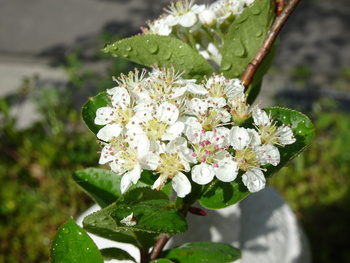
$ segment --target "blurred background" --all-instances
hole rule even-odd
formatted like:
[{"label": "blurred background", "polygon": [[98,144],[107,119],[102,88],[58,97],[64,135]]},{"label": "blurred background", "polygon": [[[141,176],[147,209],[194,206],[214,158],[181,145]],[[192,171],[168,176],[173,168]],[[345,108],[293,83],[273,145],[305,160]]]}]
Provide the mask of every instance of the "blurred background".
[{"label": "blurred background", "polygon": [[[161,0],[30,0],[0,1],[0,214],[0,262],[48,262],[50,243],[57,228],[71,216],[75,217],[91,205],[92,201],[71,179],[72,171],[91,166],[97,167],[99,145],[80,119],[80,108],[89,97],[114,85],[112,77],[133,69],[134,65],[121,59],[110,58],[99,51],[106,43],[139,33],[146,20],[157,18],[169,1]],[[350,119],[349,115],[350,107],[350,6],[347,0],[302,0],[300,4],[282,31],[279,52],[269,74],[265,77],[260,98],[263,106],[280,105],[302,111],[313,120],[316,128],[316,138],[307,150],[269,180],[269,184],[278,189],[296,214],[309,239],[314,262],[350,262],[350,251],[348,242],[350,215]]]}]

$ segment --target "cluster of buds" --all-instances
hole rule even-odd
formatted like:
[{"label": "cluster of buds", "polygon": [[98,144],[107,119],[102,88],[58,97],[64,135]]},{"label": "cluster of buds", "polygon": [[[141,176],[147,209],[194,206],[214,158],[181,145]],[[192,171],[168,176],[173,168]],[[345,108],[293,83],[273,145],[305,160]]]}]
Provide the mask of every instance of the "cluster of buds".
[{"label": "cluster of buds", "polygon": [[[152,188],[159,190],[169,181],[180,198],[191,192],[191,181],[200,185],[205,185],[215,180],[226,182],[233,182],[238,176],[242,176],[242,181],[252,193],[265,187],[264,165],[269,164],[276,166],[280,161],[280,154],[277,146],[282,146],[293,143],[295,139],[290,127],[283,125],[278,127],[268,114],[257,106],[251,107],[247,104],[242,82],[237,79],[227,79],[222,75],[213,75],[197,85],[195,80],[182,78],[183,72],[179,72],[172,68],[161,68],[154,66],[151,72],[136,70],[115,80],[118,85],[107,91],[110,97],[110,104],[97,110],[95,124],[103,126],[96,135],[103,145],[99,164],[109,164],[112,171],[122,176],[120,191],[124,192],[141,178],[142,171],[147,170],[157,175]],[[239,126],[252,116],[254,121],[251,129]]]},{"label": "cluster of buds", "polygon": [[232,23],[236,18],[245,8],[253,2],[253,0],[219,0],[208,6],[194,4],[194,1],[183,0],[172,4],[165,9],[165,13],[155,20],[147,22],[149,28],[143,27],[141,29],[144,34],[172,36],[182,40],[198,50],[200,54],[210,61],[215,65],[219,66],[222,60],[221,51],[223,43],[223,38]]}]

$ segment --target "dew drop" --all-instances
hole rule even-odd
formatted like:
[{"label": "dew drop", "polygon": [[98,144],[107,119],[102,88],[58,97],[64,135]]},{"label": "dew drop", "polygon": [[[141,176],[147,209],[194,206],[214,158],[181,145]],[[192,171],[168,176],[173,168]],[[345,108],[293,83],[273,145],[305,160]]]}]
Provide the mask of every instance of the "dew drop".
[{"label": "dew drop", "polygon": [[232,65],[231,63],[225,63],[221,65],[221,70],[223,71],[227,71],[231,69]]},{"label": "dew drop", "polygon": [[171,49],[166,49],[164,53],[163,57],[165,60],[169,60],[171,58],[172,54],[172,53]]},{"label": "dew drop", "polygon": [[126,45],[125,47],[125,51],[126,50],[130,52],[132,49],[132,47],[128,45]]},{"label": "dew drop", "polygon": [[63,227],[62,229],[62,233],[67,234],[71,233],[70,232],[70,229],[66,227]]},{"label": "dew drop", "polygon": [[158,44],[154,43],[150,42],[152,41],[147,40],[146,43],[146,47],[148,51],[152,54],[155,54],[158,50]]},{"label": "dew drop", "polygon": [[245,53],[245,49],[242,43],[241,39],[238,39],[236,43],[235,47],[233,51],[233,54],[238,57],[243,57]]},{"label": "dew drop", "polygon": [[261,10],[259,6],[257,5],[253,5],[255,4],[251,5],[250,10],[253,15],[259,15],[261,12]]},{"label": "dew drop", "polygon": [[262,35],[263,31],[261,27],[258,27],[255,33],[256,37],[260,37]]},{"label": "dew drop", "polygon": [[96,173],[94,174],[93,174],[92,178],[94,179],[98,179],[99,175]]},{"label": "dew drop", "polygon": [[130,56],[127,54],[123,54],[124,59],[125,58],[128,58]]}]

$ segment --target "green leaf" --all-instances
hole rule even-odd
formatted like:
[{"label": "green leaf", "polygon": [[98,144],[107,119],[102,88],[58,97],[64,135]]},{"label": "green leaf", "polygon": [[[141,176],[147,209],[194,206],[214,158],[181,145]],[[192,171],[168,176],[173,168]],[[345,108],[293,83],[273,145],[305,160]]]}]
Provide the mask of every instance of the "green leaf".
[{"label": "green leaf", "polygon": [[110,102],[109,95],[107,92],[102,92],[95,96],[88,99],[88,101],[83,105],[82,110],[82,117],[85,123],[90,130],[96,135],[98,132],[103,126],[94,124],[94,121],[96,114],[97,109],[103,107],[107,106]]},{"label": "green leaf", "polygon": [[[119,198],[122,194],[120,188],[120,183],[122,177],[113,172],[104,169],[94,168],[88,168],[83,170],[77,171],[73,174],[73,178],[77,184],[83,188],[102,208],[108,206]],[[141,182],[136,183],[138,184],[132,185],[130,189],[137,187],[146,186]]]},{"label": "green leaf", "polygon": [[205,262],[210,263],[214,263],[221,262],[219,263],[231,262],[235,261],[240,258],[241,258],[241,254],[239,250],[227,244],[222,243],[204,242],[196,242],[184,244],[178,247],[173,249],[167,250],[161,253],[161,257],[162,257],[175,261],[173,262],[190,263],[200,263]]},{"label": "green leaf", "polygon": [[51,262],[77,262],[75,263],[90,262],[97,263],[99,262],[103,263],[103,260],[101,254],[96,245],[87,233],[75,223],[73,219],[71,219],[59,228],[56,234],[52,243],[51,252]]},{"label": "green leaf", "polygon": [[[149,200],[147,201],[142,201],[138,203],[131,206],[118,206],[116,210],[111,213],[111,216],[115,221],[118,227],[131,230],[138,231],[143,231],[155,233],[177,234],[187,232],[187,224],[184,216],[174,209],[173,205],[170,201],[166,200]],[[132,212],[137,223],[132,226],[128,226],[122,223],[121,224],[121,220],[131,214]]]},{"label": "green leaf", "polygon": [[[103,237],[120,242],[129,243],[133,244],[138,247],[144,249],[154,245],[155,237],[160,233],[166,233],[175,234],[187,231],[187,224],[182,214],[181,214],[174,209],[166,194],[160,191],[153,190],[148,187],[144,187],[131,190],[124,194],[114,203],[84,218],[83,223],[84,228],[90,232]],[[120,221],[131,214],[132,212],[137,223],[135,226],[128,226]]]},{"label": "green leaf", "polygon": [[237,17],[230,27],[229,31],[226,36],[224,41],[223,52],[222,50],[223,58],[221,64],[220,72],[222,72],[226,78],[239,78],[243,73],[245,69],[254,57],[264,41],[267,33],[275,18],[275,4],[273,0],[256,0],[243,11],[241,15]]},{"label": "green leaf", "polygon": [[136,262],[136,261],[127,251],[117,248],[112,247],[110,248],[105,248],[100,250],[104,260],[107,261],[114,259],[119,260],[130,260],[134,262]]},{"label": "green leaf", "polygon": [[180,40],[169,36],[149,35],[139,35],[118,41],[105,47],[103,51],[117,57],[121,57],[148,67],[156,63],[159,66],[169,66],[173,65],[177,70],[185,70],[188,72],[184,76],[197,79],[198,81],[202,80],[204,75],[210,76],[215,71],[208,61],[195,50],[193,49],[187,44]]},{"label": "green leaf", "polygon": [[168,259],[160,258],[162,259],[157,259],[150,262],[154,263],[171,263],[175,262]]},{"label": "green leaf", "polygon": [[239,178],[234,181],[227,183],[217,180],[212,183],[206,187],[198,201],[204,207],[210,209],[219,209],[224,208],[237,203],[243,199],[250,194],[250,193]]},{"label": "green leaf", "polygon": [[283,124],[288,125],[290,124],[290,127],[296,140],[293,144],[287,145],[283,147],[279,147],[281,162],[276,166],[268,165],[266,173],[265,171],[265,176],[269,176],[276,172],[284,166],[291,160],[303,151],[311,142],[315,134],[315,130],[313,125],[311,121],[308,117],[301,113],[297,111],[279,107],[270,107],[272,108],[263,109],[269,114],[270,111],[273,120],[277,122],[277,127]]},{"label": "green leaf", "polygon": [[[102,209],[85,217],[83,221],[83,226],[87,231],[99,236],[102,237],[119,242],[132,244],[139,248],[143,248],[142,243],[139,242],[136,235],[131,231],[126,231],[118,227],[115,222],[110,215],[113,211],[117,209],[116,203],[114,203]],[[155,241],[155,235],[150,235],[149,239]]]}]

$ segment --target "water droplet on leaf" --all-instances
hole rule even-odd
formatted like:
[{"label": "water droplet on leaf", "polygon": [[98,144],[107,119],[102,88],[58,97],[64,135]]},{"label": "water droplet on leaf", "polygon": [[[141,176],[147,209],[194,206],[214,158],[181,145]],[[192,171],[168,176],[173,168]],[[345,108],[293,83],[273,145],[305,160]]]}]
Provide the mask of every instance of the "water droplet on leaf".
[{"label": "water droplet on leaf", "polygon": [[62,233],[67,234],[71,233],[70,232],[70,229],[66,227],[63,227],[62,229]]},{"label": "water droplet on leaf", "polygon": [[238,57],[243,57],[245,53],[245,49],[241,41],[241,39],[237,39],[235,47],[233,51],[233,54]]},{"label": "water droplet on leaf", "polygon": [[128,45],[126,45],[125,48],[126,51],[131,51],[132,49],[132,47]]},{"label": "water droplet on leaf", "polygon": [[257,15],[261,13],[260,7],[258,5],[254,4],[250,6],[250,10],[253,15]]},{"label": "water droplet on leaf", "polygon": [[227,71],[231,69],[232,65],[231,63],[225,63],[221,65],[221,70],[223,71]]},{"label": "water droplet on leaf", "polygon": [[149,52],[153,54],[157,52],[158,50],[158,44],[154,43],[150,42],[152,41],[147,40],[146,43],[146,47]]}]

